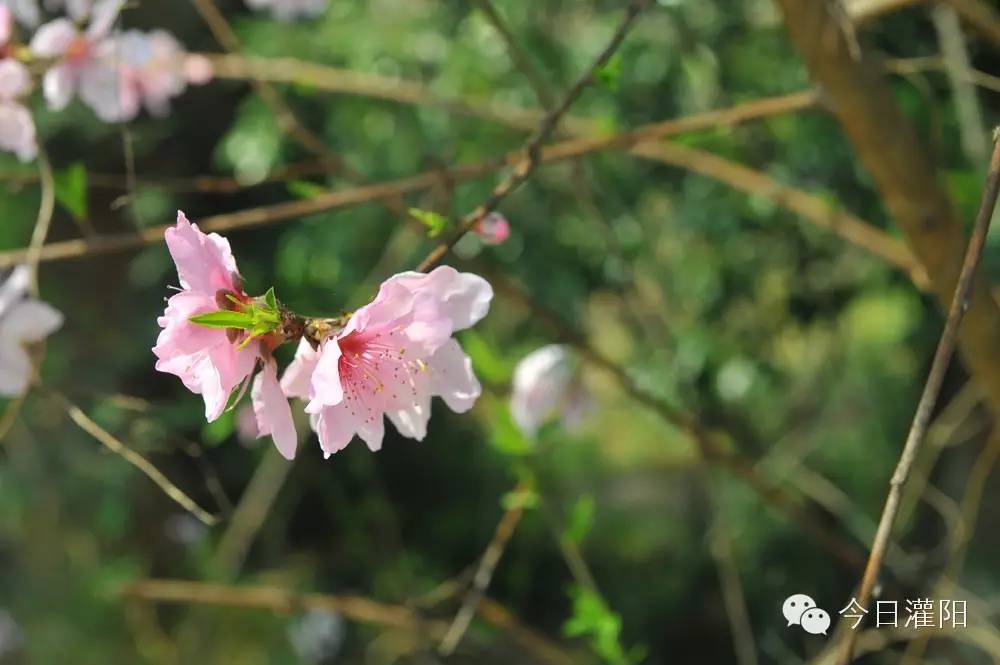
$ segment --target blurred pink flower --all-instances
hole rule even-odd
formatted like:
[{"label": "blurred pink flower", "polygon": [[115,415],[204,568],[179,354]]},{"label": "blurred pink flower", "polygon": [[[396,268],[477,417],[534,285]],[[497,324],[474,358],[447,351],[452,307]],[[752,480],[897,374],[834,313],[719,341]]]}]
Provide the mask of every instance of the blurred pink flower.
[{"label": "blurred pink flower", "polygon": [[30,386],[34,372],[31,360],[25,348],[25,344],[39,342],[62,325],[63,317],[61,313],[46,303],[27,297],[30,280],[30,271],[28,266],[17,266],[0,288],[0,395],[11,397],[23,395]]},{"label": "blurred pink flower", "polygon": [[484,244],[491,245],[499,245],[506,241],[510,235],[510,226],[508,220],[501,214],[497,212],[492,212],[482,219],[477,223],[474,230]]},{"label": "blurred pink flower", "polygon": [[247,0],[247,4],[251,9],[258,10],[269,9],[273,17],[280,20],[288,21],[300,18],[309,18],[321,14],[327,8],[328,0]]},{"label": "blurred pink flower", "polygon": [[5,48],[11,37],[13,32],[13,15],[9,7],[0,3],[0,54],[4,53]]},{"label": "blurred pink flower", "polygon": [[41,26],[31,40],[30,49],[36,57],[57,60],[46,72],[43,79],[43,92],[51,109],[60,110],[66,107],[75,93],[105,122],[116,122],[128,118],[127,100],[121,98],[122,85],[120,68],[115,63],[115,43],[109,38],[124,0],[98,0],[92,7],[89,24],[85,32],[80,32],[72,20],[65,18],[56,19]]},{"label": "blurred pink flower", "polygon": [[189,82],[203,83],[211,78],[211,64],[202,57],[187,55],[179,42],[168,32],[159,29],[148,33],[137,30],[128,30],[114,39],[114,53],[111,57],[113,62],[119,63],[121,87],[119,93],[122,119],[131,119],[137,115],[141,106],[145,106],[151,114],[162,116],[169,112],[169,100],[183,92]]},{"label": "blurred pink flower", "polygon": [[425,436],[432,396],[439,395],[454,412],[468,411],[479,396],[482,388],[473,373],[470,359],[452,337],[454,332],[471,326],[487,314],[493,291],[483,278],[442,266],[427,274],[410,272],[398,274],[383,283],[374,301],[354,312],[344,329],[323,341],[318,350],[302,342],[295,360],[285,373],[282,384],[286,394],[310,399],[306,409],[326,457],[344,448],[357,433],[373,451],[380,449],[384,433],[383,415],[387,416],[402,435],[420,440]]},{"label": "blurred pink flower", "polygon": [[552,344],[540,348],[525,356],[517,365],[514,372],[510,407],[512,418],[526,436],[533,437],[544,423],[555,417],[560,417],[564,426],[570,428],[576,426],[593,409],[593,401],[588,391],[577,379],[573,361],[567,349],[561,345]]},{"label": "blurred pink flower", "polygon": [[37,0],[0,0],[0,7],[9,11],[10,15],[20,23],[32,28],[38,25],[41,19],[41,12]]},{"label": "blurred pink flower", "polygon": [[295,455],[296,437],[288,403],[278,383],[276,363],[262,347],[264,341],[256,340],[244,345],[245,333],[234,334],[234,330],[203,327],[190,321],[191,317],[231,307],[231,299],[247,303],[251,299],[243,290],[241,278],[227,240],[215,233],[205,234],[179,210],[176,226],[165,231],[166,243],[177,268],[181,291],[170,298],[163,316],[157,320],[162,330],[152,351],[157,356],[156,370],[179,376],[186,388],[204,398],[206,419],[211,422],[222,414],[234,390],[241,386],[245,388],[260,359],[264,369],[254,380],[251,395],[259,436],[270,435],[280,453],[290,459]]},{"label": "blurred pink flower", "polygon": [[[21,161],[29,161],[36,156],[37,150],[35,125],[29,110],[19,100],[30,92],[31,80],[29,71],[23,64],[13,59],[8,58],[0,60],[0,150],[14,152]],[[0,10],[6,9],[0,6]]]}]

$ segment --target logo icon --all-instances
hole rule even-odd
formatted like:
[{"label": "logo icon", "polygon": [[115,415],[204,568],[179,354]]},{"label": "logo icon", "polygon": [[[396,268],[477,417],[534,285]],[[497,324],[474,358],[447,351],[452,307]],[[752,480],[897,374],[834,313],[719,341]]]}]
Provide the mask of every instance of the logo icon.
[{"label": "logo icon", "polygon": [[826,611],[818,607],[814,599],[805,594],[794,594],[785,599],[782,606],[782,613],[787,622],[787,626],[799,625],[808,633],[816,635],[821,634],[826,635],[832,620]]}]

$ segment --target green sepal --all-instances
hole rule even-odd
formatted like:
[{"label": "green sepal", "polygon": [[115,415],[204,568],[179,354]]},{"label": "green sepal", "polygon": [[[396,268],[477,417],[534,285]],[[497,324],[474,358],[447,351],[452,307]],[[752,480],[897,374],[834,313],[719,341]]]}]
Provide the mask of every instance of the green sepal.
[{"label": "green sepal", "polygon": [[255,321],[250,313],[226,310],[217,311],[193,316],[189,318],[191,322],[204,327],[220,329],[231,329],[249,330],[253,329]]}]

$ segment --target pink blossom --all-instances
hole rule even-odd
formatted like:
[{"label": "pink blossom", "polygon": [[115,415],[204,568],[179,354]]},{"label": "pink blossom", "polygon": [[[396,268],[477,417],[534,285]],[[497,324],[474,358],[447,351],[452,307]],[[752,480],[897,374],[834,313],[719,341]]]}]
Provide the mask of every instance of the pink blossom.
[{"label": "pink blossom", "polygon": [[280,20],[288,21],[300,18],[310,18],[320,14],[327,8],[327,0],[247,0],[248,6],[255,10],[269,9],[273,17]]},{"label": "pink blossom", "polygon": [[452,335],[485,317],[493,294],[490,285],[480,277],[442,266],[427,274],[409,272],[396,275],[383,283],[374,301],[356,311],[342,330],[324,340],[316,350],[307,341],[300,344],[295,360],[285,373],[282,384],[286,394],[310,399],[306,409],[326,457],[343,448],[358,434],[372,451],[380,449],[384,432],[383,414],[389,418],[401,435],[420,440],[425,436],[432,396],[440,396],[455,413],[469,410],[482,392],[469,359]]},{"label": "pink blossom", "polygon": [[510,408],[513,419],[525,435],[532,437],[544,423],[555,417],[560,417],[564,426],[570,428],[576,426],[592,409],[592,399],[590,394],[578,379],[572,358],[565,346],[553,344],[539,348],[526,356],[515,367]]},{"label": "pink blossom", "polygon": [[61,326],[63,317],[61,313],[46,303],[27,297],[30,275],[29,267],[23,265],[16,267],[10,276],[0,287],[0,395],[11,397],[23,395],[29,388],[34,375],[33,365],[24,345],[41,341]]},{"label": "pink blossom", "polygon": [[13,16],[9,7],[0,3],[0,53],[2,53],[10,39],[13,32]]},{"label": "pink blossom", "polygon": [[14,152],[21,161],[29,161],[36,156],[37,150],[35,125],[29,110],[18,100],[29,93],[31,86],[30,74],[23,64],[10,58],[0,60],[0,150]]},{"label": "pink blossom", "polygon": [[221,416],[235,389],[246,386],[258,363],[262,363],[263,369],[253,382],[251,395],[259,436],[270,435],[281,454],[289,459],[295,455],[296,435],[288,403],[278,383],[276,365],[264,338],[246,343],[244,331],[203,327],[190,321],[191,317],[230,307],[232,300],[248,303],[251,299],[246,293],[228,242],[216,233],[205,234],[179,211],[176,226],[165,231],[166,243],[177,268],[181,291],[170,298],[163,316],[157,320],[162,330],[152,351],[157,356],[156,370],[179,376],[186,388],[204,398],[206,420],[212,421]]},{"label": "pink blossom", "polygon": [[105,122],[116,122],[128,118],[128,101],[121,98],[122,85],[120,69],[115,63],[115,44],[109,37],[124,0],[98,0],[93,6],[87,31],[81,32],[69,18],[56,19],[41,26],[31,40],[30,49],[36,57],[58,59],[46,72],[43,79],[43,92],[51,109],[60,110],[66,107],[75,93]]},{"label": "pink blossom", "polygon": [[191,316],[220,310],[219,295],[245,299],[240,277],[227,240],[216,234],[204,234],[179,211],[176,226],[166,231],[166,243],[178,270],[181,291],[170,298],[163,316],[157,320],[162,329],[153,352],[157,357],[156,370],[177,375],[189,390],[203,396],[206,406],[206,418],[211,422],[221,415],[233,390],[247,379],[253,370],[258,356],[257,345],[253,343],[239,350],[226,330],[205,328],[190,322]]},{"label": "pink blossom", "polygon": [[183,92],[189,81],[200,83],[211,78],[211,63],[199,61],[196,56],[187,56],[182,46],[171,34],[162,30],[156,30],[148,33],[137,30],[129,30],[114,39],[114,53],[112,57],[120,69],[120,83],[119,98],[123,119],[129,119],[138,114],[140,106],[144,105],[153,115],[165,115],[169,110],[169,100]]},{"label": "pink blossom", "polygon": [[506,218],[501,214],[497,212],[492,212],[482,219],[477,223],[474,230],[484,244],[491,245],[500,245],[510,237],[510,225]]}]

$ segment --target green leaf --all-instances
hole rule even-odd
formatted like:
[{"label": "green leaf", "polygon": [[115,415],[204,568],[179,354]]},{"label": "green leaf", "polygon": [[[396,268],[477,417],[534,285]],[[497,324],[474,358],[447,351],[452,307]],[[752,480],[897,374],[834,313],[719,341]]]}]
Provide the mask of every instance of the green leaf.
[{"label": "green leaf", "polygon": [[321,185],[309,181],[299,180],[294,180],[286,183],[286,187],[290,194],[297,198],[304,199],[314,198],[320,195],[327,193],[329,190]]},{"label": "green leaf", "polygon": [[582,587],[574,587],[569,591],[573,604],[573,613],[563,626],[563,633],[569,637],[586,636],[595,652],[609,665],[630,665],[641,662],[645,655],[645,648],[640,646],[634,647],[626,652],[620,641],[622,626],[621,617],[610,609],[604,600],[598,593]]},{"label": "green leaf", "polygon": [[501,402],[495,402],[491,422],[491,445],[504,455],[515,457],[526,455],[533,451],[533,443],[521,431],[513,420],[506,405]]},{"label": "green leaf", "polygon": [[54,177],[55,196],[57,201],[70,212],[77,221],[85,219],[87,215],[87,172],[85,166],[77,161],[65,169],[55,172]]},{"label": "green leaf", "polygon": [[417,208],[410,208],[408,211],[410,215],[422,223],[428,229],[428,237],[432,238],[441,234],[450,224],[449,219],[438,213]]},{"label": "green leaf", "polygon": [[592,526],[595,507],[595,503],[594,498],[590,495],[584,495],[577,500],[569,514],[566,529],[563,536],[570,541],[577,544],[581,543],[589,532]]},{"label": "green leaf", "polygon": [[605,65],[598,69],[595,75],[596,81],[606,88],[613,91],[618,90],[623,69],[623,59],[620,53],[615,53]]},{"label": "green leaf", "polygon": [[265,294],[264,298],[266,303],[272,310],[277,311],[278,307],[273,287],[271,286]]},{"label": "green leaf", "polygon": [[[205,424],[202,428],[201,433],[201,438],[204,443],[209,446],[215,446],[224,442],[232,435],[235,425],[235,418],[233,410],[225,410],[220,417],[213,421]],[[234,393],[238,392],[239,387]]]},{"label": "green leaf", "polygon": [[190,317],[191,322],[205,327],[212,328],[251,330],[254,325],[254,320],[251,314],[226,310],[220,310],[215,312],[207,313]]}]

